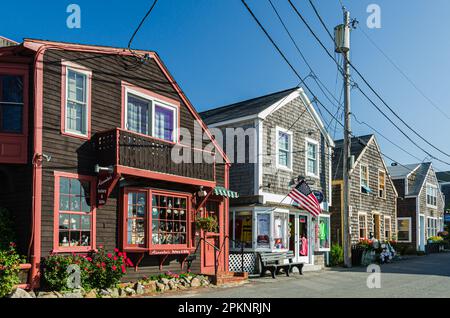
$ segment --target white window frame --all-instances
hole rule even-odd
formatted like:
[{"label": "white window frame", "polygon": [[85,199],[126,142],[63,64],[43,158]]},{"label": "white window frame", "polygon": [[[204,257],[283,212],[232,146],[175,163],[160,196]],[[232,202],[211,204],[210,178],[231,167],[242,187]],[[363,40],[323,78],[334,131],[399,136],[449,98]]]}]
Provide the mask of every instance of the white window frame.
[{"label": "white window frame", "polygon": [[[125,90],[125,97],[124,114],[125,118],[124,119],[125,129],[130,131],[132,131],[128,129],[128,98],[129,94],[134,95],[147,101],[150,102],[151,106],[150,110],[151,112],[151,122],[148,123],[151,125],[151,131],[147,136],[174,143],[177,142],[178,136],[178,106],[171,104],[139,91],[126,87]],[[157,106],[171,110],[172,110],[174,114],[173,119],[173,131],[172,140],[166,140],[161,138],[155,137],[155,107]]]},{"label": "white window frame", "polygon": [[[305,166],[306,176],[317,178],[319,178],[320,165],[319,146],[320,145],[318,141],[305,137]],[[312,173],[308,171],[308,159],[309,161],[308,154],[308,144],[312,144],[316,146],[316,159],[315,157],[316,163],[316,172]]]},{"label": "white window frame", "polygon": [[[426,227],[427,225],[426,232],[427,236],[426,239],[428,239],[433,236],[436,236],[439,231],[438,228],[438,218],[436,217],[427,217],[427,222]],[[431,227],[430,225],[431,222]]]},{"label": "white window frame", "polygon": [[[378,172],[378,191],[377,195],[379,198],[386,199],[386,177],[387,175],[385,171],[381,169],[379,169]],[[380,178],[380,173],[383,173],[384,175],[384,185],[383,196],[380,196],[380,185],[381,187]]]},{"label": "white window frame", "polygon": [[329,247],[327,248],[321,248],[320,245],[320,241],[319,237],[316,237],[317,243],[317,247],[318,245],[317,251],[322,252],[329,252],[331,249],[331,216],[326,214],[321,214],[318,218],[318,225],[320,225],[320,219],[323,218],[327,218],[328,220],[328,224],[329,228],[328,229],[327,238],[329,243]]},{"label": "white window frame", "polygon": [[[358,236],[359,240],[366,239],[368,238],[368,218],[367,213],[363,212],[358,212]],[[361,230],[360,223],[360,216],[364,216],[365,222],[365,228],[364,226],[366,233],[366,237],[361,237],[360,234],[360,228]]]},{"label": "white window frame", "polygon": [[[398,217],[397,220],[397,241],[403,243],[411,243],[412,241],[412,221],[411,217]],[[409,226],[408,233],[409,231],[408,240],[400,240],[398,233],[400,228],[398,225],[398,222],[402,220],[408,220],[409,222]]]},{"label": "white window frame", "polygon": [[[65,68],[65,86],[64,115],[64,132],[73,135],[83,137],[89,137],[89,125],[91,110],[91,89],[92,71],[84,67],[67,61],[62,62]],[[85,86],[85,105],[84,103],[85,110],[85,114],[84,123],[86,132],[84,133],[74,130],[68,128],[68,113],[69,91],[69,71],[80,74],[86,77]],[[74,101],[75,103],[80,104],[78,101]]]},{"label": "white window frame", "polygon": [[364,164],[361,164],[360,167],[360,192],[364,194],[371,194],[369,193],[365,193],[362,191],[363,181],[362,183],[363,177],[362,179],[363,172],[362,174],[362,169],[364,166],[367,170],[367,187],[370,188],[369,186],[370,182],[369,180],[370,180],[369,166]]},{"label": "white window frame", "polygon": [[[383,226],[384,230],[384,239],[387,240],[391,240],[392,238],[392,220],[391,216],[384,216],[384,222]],[[389,229],[390,237],[386,237],[386,220],[389,220]]]},{"label": "white window frame", "polygon": [[[276,129],[276,165],[277,169],[286,170],[292,172],[293,162],[293,133],[290,131],[277,126]],[[280,133],[288,134],[289,138],[288,160],[288,166],[281,165],[279,161],[279,157],[280,151],[279,147],[280,137]]]},{"label": "white window frame", "polygon": [[[429,183],[427,183],[426,186],[426,204],[428,208],[431,208],[436,209],[437,207],[438,192],[438,188],[436,185]],[[430,193],[430,198],[435,198],[435,200],[436,204],[434,205],[429,203],[428,201],[429,193],[429,189],[434,189],[435,193],[435,196],[432,196]]]}]

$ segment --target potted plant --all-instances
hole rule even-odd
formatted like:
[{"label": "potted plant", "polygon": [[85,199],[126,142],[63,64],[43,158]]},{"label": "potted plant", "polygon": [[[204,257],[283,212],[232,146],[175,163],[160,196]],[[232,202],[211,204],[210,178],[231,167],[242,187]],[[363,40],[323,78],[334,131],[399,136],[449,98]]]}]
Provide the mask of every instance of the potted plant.
[{"label": "potted plant", "polygon": [[209,216],[205,217],[201,217],[197,218],[196,223],[195,221],[197,229],[200,229],[206,232],[218,232],[218,223],[216,217],[212,216]]}]

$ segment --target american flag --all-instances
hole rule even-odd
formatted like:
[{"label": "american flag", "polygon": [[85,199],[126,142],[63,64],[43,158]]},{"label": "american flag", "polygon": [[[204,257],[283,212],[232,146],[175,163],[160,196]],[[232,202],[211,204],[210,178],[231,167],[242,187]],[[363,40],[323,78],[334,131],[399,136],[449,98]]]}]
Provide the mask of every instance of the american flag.
[{"label": "american flag", "polygon": [[297,203],[304,209],[311,213],[316,217],[320,215],[321,211],[320,204],[308,185],[305,180],[302,180],[289,192],[288,196],[292,199]]}]

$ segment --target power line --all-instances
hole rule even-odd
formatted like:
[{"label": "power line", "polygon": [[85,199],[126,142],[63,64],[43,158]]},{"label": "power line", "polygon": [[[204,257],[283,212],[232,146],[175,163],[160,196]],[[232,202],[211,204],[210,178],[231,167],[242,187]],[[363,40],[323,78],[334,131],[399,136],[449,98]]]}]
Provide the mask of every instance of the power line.
[{"label": "power line", "polygon": [[[431,143],[416,131],[397,114],[385,101],[372,86],[355,66],[349,61],[347,61],[352,68],[356,71],[359,76],[369,88],[396,117],[410,130],[422,140],[430,146],[439,152],[450,158],[450,155],[437,147]],[[308,23],[294,5],[291,0],[288,0],[291,6],[298,16],[302,21],[308,29],[313,36],[331,59],[337,64],[338,64],[337,60],[330,53],[318,36],[317,36]],[[420,149],[433,158],[444,163],[448,164],[427,152],[415,142],[399,127],[372,101],[368,95],[363,92],[361,88],[358,87],[363,94],[377,109],[380,112],[400,131],[404,134],[407,139],[416,145]]]},{"label": "power line", "polygon": [[327,27],[312,1],[313,0],[309,0],[310,5],[312,6],[313,10],[318,18],[322,25],[326,31],[332,42],[334,42],[334,38],[333,36],[328,29],[328,27]]},{"label": "power line", "polygon": [[416,83],[393,61],[393,59],[388,56],[381,48],[363,29],[364,28],[359,28],[359,29],[362,33],[368,40],[386,59],[416,90],[423,97],[436,109],[448,119],[450,120],[450,116],[435,103],[434,103],[432,99],[427,96],[422,89],[420,89]]},{"label": "power line", "polygon": [[154,0],[153,4],[152,5],[146,14],[143,18],[138,26],[135,30],[129,41],[128,46],[128,48],[131,52],[131,46],[134,39],[136,35],[154,8],[157,3],[158,0]]}]

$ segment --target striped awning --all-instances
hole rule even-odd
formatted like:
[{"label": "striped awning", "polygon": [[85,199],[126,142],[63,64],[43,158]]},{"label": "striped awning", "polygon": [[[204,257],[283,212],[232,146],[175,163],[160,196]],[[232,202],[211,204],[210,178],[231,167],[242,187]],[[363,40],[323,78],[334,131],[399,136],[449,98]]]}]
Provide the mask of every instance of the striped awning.
[{"label": "striped awning", "polygon": [[214,189],[214,195],[223,196],[223,197],[232,198],[238,198],[239,196],[240,195],[236,192],[232,191],[220,186],[219,186]]}]

